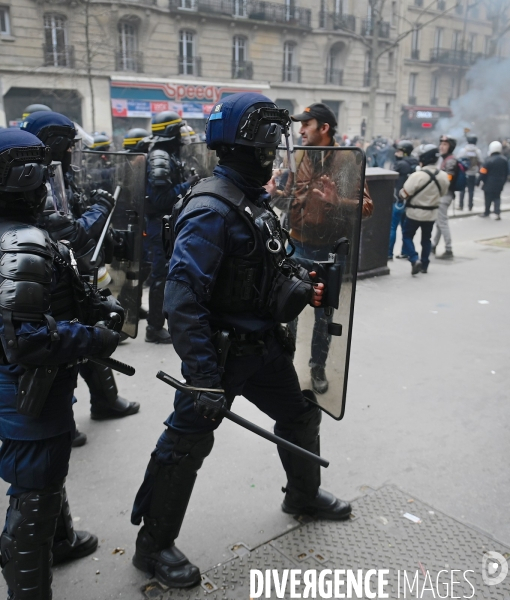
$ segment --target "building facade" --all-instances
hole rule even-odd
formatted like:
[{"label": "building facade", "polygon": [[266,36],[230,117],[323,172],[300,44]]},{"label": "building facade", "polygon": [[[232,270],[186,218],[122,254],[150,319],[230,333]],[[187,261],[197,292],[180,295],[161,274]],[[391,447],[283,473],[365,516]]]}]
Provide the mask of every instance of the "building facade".
[{"label": "building facade", "polygon": [[[372,35],[377,27],[381,56],[377,63],[378,80],[375,107],[375,133],[391,137],[399,137],[401,126],[409,131],[410,112],[421,107],[447,111],[453,92],[447,88],[456,73],[456,96],[463,91],[465,67],[449,63],[457,50],[443,52],[460,26],[464,46],[472,40],[471,58],[484,43],[485,29],[473,37],[479,19],[446,14],[420,31],[418,42],[412,34],[396,42],[420,8],[420,0],[396,0],[384,2],[384,10],[377,20],[373,8],[380,0],[135,0],[0,0],[0,126],[16,125],[28,103],[42,103],[75,119],[88,131],[105,131],[119,138],[132,126],[149,126],[151,114],[166,109],[176,110],[198,130],[202,131],[211,106],[226,93],[245,90],[260,91],[293,113],[313,102],[324,101],[338,114],[339,135],[360,136],[368,117]],[[443,0],[453,5],[458,0]]]}]

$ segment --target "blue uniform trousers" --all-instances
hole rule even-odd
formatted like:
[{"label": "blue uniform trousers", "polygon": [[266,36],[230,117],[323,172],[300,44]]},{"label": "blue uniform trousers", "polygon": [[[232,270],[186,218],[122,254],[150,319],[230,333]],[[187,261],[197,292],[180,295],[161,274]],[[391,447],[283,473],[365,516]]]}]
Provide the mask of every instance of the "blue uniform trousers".
[{"label": "blue uniform trousers", "polygon": [[[284,427],[292,423],[310,410],[311,406],[302,394],[296,372],[291,358],[283,349],[273,335],[269,334],[264,354],[241,357],[229,356],[226,366],[224,383],[228,398],[233,400],[235,395],[242,395],[275,421],[275,428],[280,436],[284,436],[293,443],[292,433]],[[171,465],[173,461],[173,450],[174,442],[169,432],[182,436],[211,432],[219,427],[221,420],[214,421],[204,418],[196,413],[193,406],[193,399],[187,394],[175,392],[174,411],[166,421],[167,428],[160,437],[152,456],[160,465]],[[131,520],[133,524],[140,524],[142,517],[149,515],[153,485],[153,477],[148,471],[135,499]]]},{"label": "blue uniform trousers", "polygon": [[162,226],[161,217],[147,217],[146,222],[146,232],[151,255],[152,267],[150,278],[149,307],[149,315],[147,321],[148,325],[160,330],[164,325],[165,321],[163,314],[164,283],[167,275],[167,260],[165,256],[162,239]]}]

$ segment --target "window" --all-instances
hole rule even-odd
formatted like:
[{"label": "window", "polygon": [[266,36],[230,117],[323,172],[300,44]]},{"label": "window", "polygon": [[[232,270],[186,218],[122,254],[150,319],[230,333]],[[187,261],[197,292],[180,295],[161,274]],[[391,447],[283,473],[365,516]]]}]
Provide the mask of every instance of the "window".
[{"label": "window", "polygon": [[343,84],[343,70],[340,63],[340,53],[344,46],[337,44],[330,49],[327,59],[325,83],[339,86]]},{"label": "window", "polygon": [[389,52],[388,55],[388,70],[389,72],[393,72],[394,70],[394,52]]},{"label": "window", "polygon": [[475,33],[471,33],[469,34],[468,43],[468,51],[472,53],[476,53],[477,49],[477,34]]},{"label": "window", "polygon": [[334,14],[340,16],[343,14],[343,0],[334,0]]},{"label": "window", "polygon": [[138,44],[137,39],[137,28],[135,23],[127,21],[121,21],[118,23],[119,43],[119,49],[117,65],[117,70],[126,71],[138,71],[137,58],[137,48]]},{"label": "window", "polygon": [[194,32],[186,30],[181,30],[179,36],[179,74],[184,75],[197,75],[197,71],[195,57],[195,53]]},{"label": "window", "polygon": [[419,59],[420,54],[419,50],[420,36],[420,30],[418,29],[414,29],[412,33],[411,45],[412,47],[411,54],[411,58],[414,59]]},{"label": "window", "polygon": [[485,45],[484,52],[486,56],[490,56],[492,51],[492,40],[491,36],[487,35],[485,37]]},{"label": "window", "polygon": [[299,68],[296,64],[296,44],[293,42],[284,42],[284,54],[283,77],[283,81],[299,82],[300,75]]},{"label": "window", "polygon": [[180,3],[179,8],[187,10],[195,10],[196,6],[196,0],[180,0]]},{"label": "window", "polygon": [[247,17],[247,0],[233,0],[233,16],[238,17]]},{"label": "window", "polygon": [[6,7],[0,7],[0,34],[5,35],[11,35],[9,9]]},{"label": "window", "polygon": [[410,74],[409,83],[409,104],[414,105],[416,104],[416,96],[417,82],[418,74],[416,73],[412,73]]},{"label": "window", "polygon": [[463,5],[462,0],[457,0],[457,5],[456,3],[455,10],[456,14],[461,15],[463,14]]},{"label": "window", "polygon": [[450,86],[449,105],[454,98],[455,100],[456,94],[456,79],[455,75],[452,75],[450,81]]},{"label": "window", "polygon": [[285,19],[286,21],[290,21],[294,19],[295,17],[295,0],[285,0]]},{"label": "window", "polygon": [[45,66],[56,66],[71,67],[71,53],[67,43],[67,39],[66,20],[64,16],[49,14],[45,14],[44,19],[45,44],[44,48],[45,56]]},{"label": "window", "polygon": [[390,117],[391,107],[391,104],[389,103],[385,103],[385,106],[384,117],[387,121]]},{"label": "window", "polygon": [[455,30],[453,31],[452,40],[452,50],[457,51],[455,50],[460,50],[461,44],[461,31],[459,30]]},{"label": "window", "polygon": [[437,10],[440,11],[444,11],[446,8],[446,0],[438,0],[437,3]]},{"label": "window", "polygon": [[232,48],[232,78],[236,79],[240,78],[245,79],[251,79],[252,73],[251,63],[247,63],[247,39],[241,36],[234,36]]},{"label": "window", "polygon": [[365,56],[364,77],[364,87],[369,87],[370,85],[371,73],[371,57],[370,53],[367,52]]},{"label": "window", "polygon": [[435,31],[434,46],[435,49],[441,49],[443,46],[443,41],[444,29],[440,27],[437,27]]},{"label": "window", "polygon": [[390,18],[391,22],[391,26],[396,26],[397,24],[397,3],[396,1],[392,1],[391,6],[391,16]]},{"label": "window", "polygon": [[434,73],[433,75],[432,73],[431,86],[431,105],[437,105],[438,103],[439,81],[439,75]]}]

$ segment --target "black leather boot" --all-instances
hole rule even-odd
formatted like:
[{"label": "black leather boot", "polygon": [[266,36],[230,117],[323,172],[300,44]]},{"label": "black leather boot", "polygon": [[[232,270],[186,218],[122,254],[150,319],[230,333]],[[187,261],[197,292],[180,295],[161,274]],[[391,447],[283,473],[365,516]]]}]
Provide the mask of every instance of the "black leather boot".
[{"label": "black leather boot", "polygon": [[94,535],[85,531],[75,531],[65,488],[64,486],[63,495],[62,508],[57,521],[57,525],[52,548],[54,565],[88,556],[96,550],[98,545],[98,538]]},{"label": "black leather boot", "polygon": [[144,524],[138,534],[133,562],[134,566],[154,576],[166,586],[179,588],[190,587],[198,584],[201,580],[200,572],[175,545],[174,541],[178,537],[197,475],[205,457],[209,455],[214,442],[213,432],[205,434],[188,436],[172,436],[175,440],[172,457],[174,462],[169,465],[159,465],[153,457],[147,469],[153,478],[151,501],[149,515],[143,517]]},{"label": "black leather boot", "polygon": [[[320,466],[296,455],[278,446],[278,451],[287,476],[287,486],[283,489],[285,496],[282,506],[282,510],[287,513],[296,515],[305,514],[324,519],[341,520],[348,519],[351,512],[350,504],[338,499],[332,494],[320,488]],[[322,414],[321,409],[313,405],[310,410],[291,424],[275,423],[275,433],[280,436],[315,454],[320,455],[320,425]],[[311,391],[305,390],[303,395],[314,395]]]},{"label": "black leather boot", "polygon": [[52,573],[51,569],[52,559],[51,549],[58,516],[61,511],[63,480],[44,489],[10,497],[5,528],[0,537],[1,559],[2,572],[7,584],[9,600],[52,600]]},{"label": "black leather boot", "polygon": [[138,402],[130,402],[117,395],[118,391],[112,370],[108,367],[103,366],[90,361],[80,366],[80,373],[89,388],[91,399],[91,418],[95,420],[102,420],[122,418],[131,415],[135,414],[139,411],[140,405]]}]

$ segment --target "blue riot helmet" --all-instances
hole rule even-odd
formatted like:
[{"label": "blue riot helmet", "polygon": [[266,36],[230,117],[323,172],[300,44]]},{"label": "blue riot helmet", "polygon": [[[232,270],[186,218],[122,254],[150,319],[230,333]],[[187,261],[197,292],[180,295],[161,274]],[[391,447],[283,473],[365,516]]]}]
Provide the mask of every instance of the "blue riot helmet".
[{"label": "blue riot helmet", "polygon": [[109,152],[112,141],[106,133],[102,132],[103,133],[93,133],[93,139],[94,141],[91,150],[101,152]]},{"label": "blue riot helmet", "polygon": [[278,108],[276,104],[262,94],[249,92],[233,94],[228,96],[213,107],[206,128],[206,141],[209,148],[216,150],[219,156],[233,146],[247,146],[255,149],[255,157],[262,167],[267,167],[271,165],[276,155],[276,150],[281,141],[282,135],[285,135],[289,148],[290,130],[290,116],[287,110]]},{"label": "blue riot helmet", "polygon": [[146,152],[147,141],[143,141],[150,135],[148,131],[142,128],[131,128],[125,135],[123,141],[123,148],[129,152]]},{"label": "blue riot helmet", "polygon": [[164,111],[154,115],[152,118],[151,127],[154,142],[161,142],[172,143],[180,145],[181,141],[181,128],[183,121],[181,117],[175,111]]},{"label": "blue riot helmet", "polygon": [[51,108],[46,105],[42,104],[31,104],[25,108],[23,112],[22,117],[24,119],[35,112],[45,111],[46,112],[51,112],[52,110]]},{"label": "blue riot helmet", "polygon": [[64,172],[68,170],[71,160],[71,155],[77,133],[73,122],[66,116],[56,112],[50,111],[38,111],[27,116],[21,124],[20,128],[37,136],[45,145],[51,147],[52,160],[61,162]]},{"label": "blue riot helmet", "polygon": [[47,147],[34,135],[25,131],[14,129],[0,130],[0,211],[16,211],[38,213],[43,207],[47,196],[48,166],[51,162],[51,149]]}]

